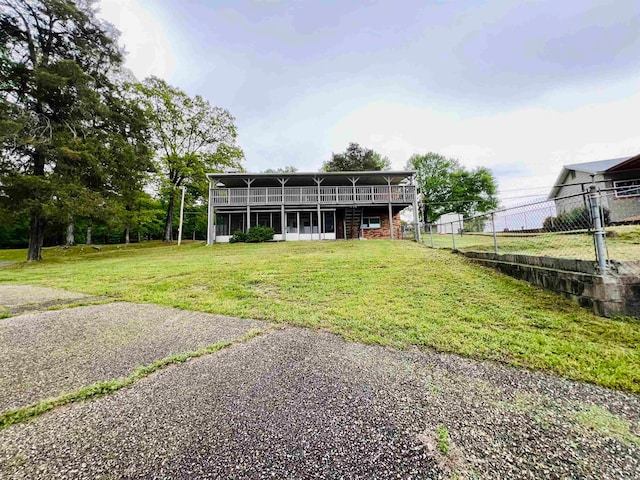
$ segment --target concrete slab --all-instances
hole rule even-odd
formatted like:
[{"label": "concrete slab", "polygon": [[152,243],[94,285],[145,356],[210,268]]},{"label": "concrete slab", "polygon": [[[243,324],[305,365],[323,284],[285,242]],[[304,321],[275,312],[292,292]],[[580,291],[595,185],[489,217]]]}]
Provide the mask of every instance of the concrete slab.
[{"label": "concrete slab", "polygon": [[[168,355],[201,348],[223,340],[231,341],[241,337],[252,328],[265,325],[260,322],[154,306],[125,303],[106,304],[27,314],[0,320],[0,411],[27,405],[98,381],[108,380],[128,375],[138,366],[150,364]],[[5,301],[15,303],[25,301],[17,288],[13,297],[5,296]],[[50,292],[51,296],[59,298],[59,292]]]},{"label": "concrete slab", "polygon": [[[464,359],[453,355],[395,350],[346,342],[333,335],[297,329],[277,330],[225,350],[161,371],[114,395],[58,409],[25,424],[18,424],[0,432],[0,475],[4,478],[213,478],[236,479],[284,478],[326,479],[343,478],[381,479],[398,478],[566,478],[633,479],[640,477],[640,452],[635,434],[640,416],[640,398],[586,384],[563,380],[549,375]],[[603,430],[604,422],[594,429],[584,411],[603,418],[615,418],[612,430]]]}]

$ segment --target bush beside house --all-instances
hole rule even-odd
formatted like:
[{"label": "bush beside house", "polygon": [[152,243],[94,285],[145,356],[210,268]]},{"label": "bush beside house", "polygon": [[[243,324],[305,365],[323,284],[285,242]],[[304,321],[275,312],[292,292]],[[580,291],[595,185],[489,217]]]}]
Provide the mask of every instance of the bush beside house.
[{"label": "bush beside house", "polygon": [[247,234],[240,230],[235,231],[230,239],[230,243],[239,243],[243,242],[250,243],[258,243],[273,240],[274,236],[274,230],[269,227],[259,226],[255,226],[250,228]]}]

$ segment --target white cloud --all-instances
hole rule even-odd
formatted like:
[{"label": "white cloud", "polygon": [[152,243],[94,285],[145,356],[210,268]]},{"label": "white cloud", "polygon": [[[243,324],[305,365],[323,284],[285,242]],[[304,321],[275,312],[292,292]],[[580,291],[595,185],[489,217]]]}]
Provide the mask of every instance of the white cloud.
[{"label": "white cloud", "polygon": [[132,70],[138,79],[142,79],[148,76],[153,75],[163,78],[170,77],[175,67],[176,62],[171,50],[170,44],[163,30],[163,26],[153,15],[149,10],[144,8],[138,0],[100,0],[100,16],[114,25],[121,31],[120,44],[124,46],[127,52],[125,65]]}]

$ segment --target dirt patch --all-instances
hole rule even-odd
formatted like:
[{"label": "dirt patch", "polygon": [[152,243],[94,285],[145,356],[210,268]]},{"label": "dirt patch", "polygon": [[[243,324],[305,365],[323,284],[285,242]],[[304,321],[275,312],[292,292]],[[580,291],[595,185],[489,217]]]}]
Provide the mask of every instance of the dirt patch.
[{"label": "dirt patch", "polygon": [[51,302],[60,302],[64,301],[68,302],[80,300],[87,296],[77,292],[70,292],[65,290],[53,288],[28,285],[0,285],[0,305],[11,309],[22,307],[34,306]]}]

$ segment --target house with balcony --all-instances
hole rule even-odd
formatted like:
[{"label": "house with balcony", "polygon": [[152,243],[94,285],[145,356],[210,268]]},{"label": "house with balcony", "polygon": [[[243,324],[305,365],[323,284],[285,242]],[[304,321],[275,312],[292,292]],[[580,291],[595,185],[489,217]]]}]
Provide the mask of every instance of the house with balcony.
[{"label": "house with balcony", "polygon": [[417,214],[415,176],[415,171],[364,171],[358,172],[237,173],[211,173],[207,175],[209,180],[208,219],[208,244],[228,242],[236,230],[247,232],[250,227],[258,225],[274,228],[274,240],[286,241],[390,238],[401,239],[400,211],[413,205],[414,223],[418,222]]}]

